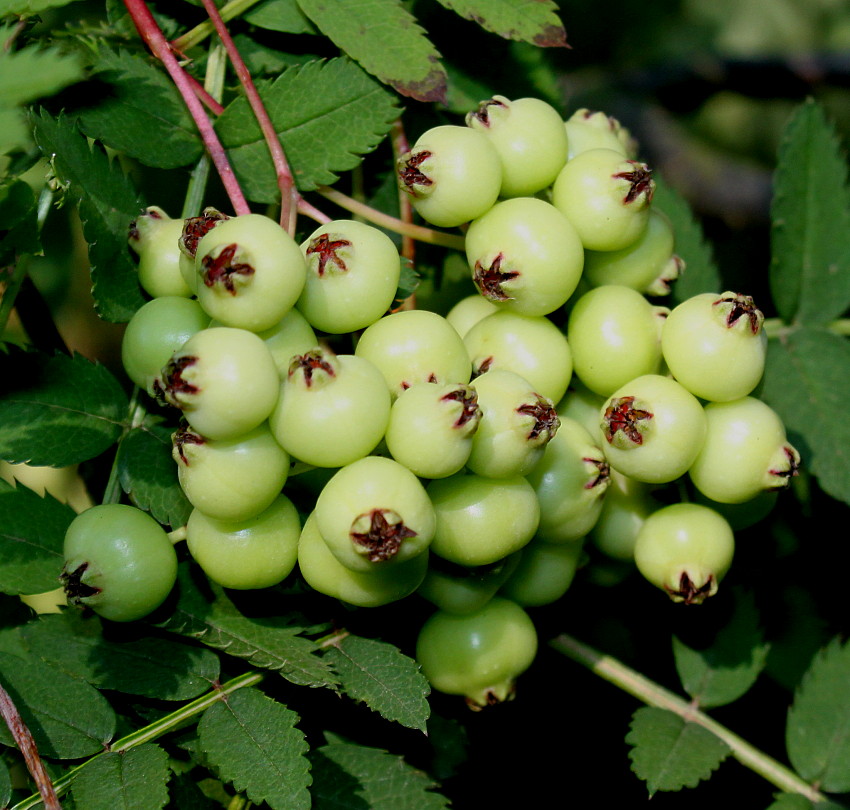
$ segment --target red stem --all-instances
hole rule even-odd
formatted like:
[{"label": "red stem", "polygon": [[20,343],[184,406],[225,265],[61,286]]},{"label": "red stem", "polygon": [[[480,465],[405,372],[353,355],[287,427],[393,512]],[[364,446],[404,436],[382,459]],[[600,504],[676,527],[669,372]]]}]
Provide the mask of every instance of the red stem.
[{"label": "red stem", "polygon": [[125,5],[140,35],[155,56],[160,59],[177,87],[189,111],[197,126],[203,141],[224,186],[236,214],[241,215],[250,213],[250,209],[224,150],[188,77],[180,66],[168,42],[146,4],[144,0],[124,0]]},{"label": "red stem", "polygon": [[228,54],[266,141],[274,164],[281,197],[280,223],[290,234],[294,233],[296,206],[292,204],[297,201],[292,175],[277,133],[257,90],[249,71],[229,33],[223,20],[213,0],[201,0]]}]

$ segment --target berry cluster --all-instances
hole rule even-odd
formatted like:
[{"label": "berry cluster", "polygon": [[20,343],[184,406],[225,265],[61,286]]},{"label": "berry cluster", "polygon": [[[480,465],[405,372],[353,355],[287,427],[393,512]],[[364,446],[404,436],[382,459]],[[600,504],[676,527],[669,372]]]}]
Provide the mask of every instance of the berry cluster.
[{"label": "berry cluster", "polygon": [[[671,310],[649,300],[666,294],[682,269],[669,219],[651,207],[654,184],[649,166],[636,160],[630,134],[607,115],[580,110],[566,121],[543,100],[493,97],[467,116],[466,124],[429,129],[397,163],[398,182],[423,220],[438,227],[463,227],[471,291],[444,316],[425,309],[391,310],[399,283],[401,258],[385,232],[351,219],[328,222],[298,243],[273,221],[257,214],[229,217],[213,209],[183,222],[152,206],[131,226],[130,243],[139,256],[139,281],[151,298],[129,322],[122,347],[124,367],[133,383],[183,415],[172,444],[180,485],[194,508],[186,527],[187,550],[210,579],[229,589],[267,588],[296,572],[314,590],[361,608],[384,605],[417,593],[437,607],[418,635],[417,658],[434,687],[480,706],[509,698],[514,680],[534,659],[538,636],[526,609],[552,603],[566,593],[581,562],[586,537],[612,556],[633,559],[642,574],[676,600],[697,604],[713,593],[732,560],[735,539],[723,505],[758,502],[787,485],[799,461],[778,417],[753,394],[765,365],[763,315],[748,296],[730,292],[695,296]],[[659,504],[652,490],[689,480],[694,501]],[[165,590],[144,607],[155,609],[174,581],[171,560]],[[96,603],[77,585],[76,601]],[[139,608],[111,618],[138,618]]]}]

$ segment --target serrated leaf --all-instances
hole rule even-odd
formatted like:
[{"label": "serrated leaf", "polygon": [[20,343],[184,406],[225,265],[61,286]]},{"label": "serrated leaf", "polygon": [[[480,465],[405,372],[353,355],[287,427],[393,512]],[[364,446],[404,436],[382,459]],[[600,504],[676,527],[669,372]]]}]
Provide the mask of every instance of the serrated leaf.
[{"label": "serrated leaf", "polygon": [[835,639],[816,656],[796,692],[794,701],[789,711],[786,732],[786,744],[791,764],[800,776],[810,782],[817,782],[821,790],[832,793],[850,792],[850,644],[841,644],[839,639]]},{"label": "serrated leaf", "polygon": [[293,34],[316,34],[317,30],[301,10],[296,0],[265,0],[243,14],[243,19],[249,23],[261,28]]},{"label": "serrated leaf", "polygon": [[94,75],[110,83],[114,94],[94,107],[83,110],[80,114],[82,129],[89,136],[102,141],[109,146],[139,160],[146,166],[165,169],[178,168],[195,162],[203,152],[203,145],[196,126],[175,86],[167,74],[135,55],[124,51],[116,53],[103,49],[93,68]]},{"label": "serrated leaf", "polygon": [[167,785],[170,775],[168,756],[165,750],[153,743],[147,743],[120,753],[108,752],[92,760],[76,774],[71,784],[71,792],[78,807],[83,807],[87,810],[159,810],[169,801]]},{"label": "serrated leaf", "polygon": [[41,249],[38,230],[36,198],[29,184],[19,179],[0,186],[0,219],[4,224],[4,229],[0,233],[0,267],[14,263],[17,257],[22,254],[37,254]]},{"label": "serrated leaf", "polygon": [[207,645],[248,661],[255,667],[277,671],[286,679],[299,685],[334,687],[337,681],[328,664],[319,658],[317,645],[300,634],[310,629],[283,615],[273,621],[245,617],[220,589],[215,596],[193,580],[199,574],[194,566],[181,565],[178,576],[179,600],[171,616],[158,626],[197,639]]},{"label": "serrated leaf", "polygon": [[132,429],[123,439],[119,447],[117,458],[119,478],[122,488],[138,507],[150,512],[157,521],[175,528],[185,525],[192,510],[192,506],[179,484],[176,465],[171,454],[172,447],[171,436],[173,429],[158,424],[149,424]]},{"label": "serrated leaf", "polygon": [[677,791],[684,787],[696,787],[700,781],[708,779],[714,771],[731,752],[727,745],[701,726],[686,721],[676,714],[667,710],[654,707],[642,707],[634,713],[630,730],[625,741],[632,746],[629,756],[632,761],[632,769],[647,785],[650,796],[659,791]]},{"label": "serrated leaf", "polygon": [[[71,677],[40,661],[26,660],[0,652],[0,680],[32,734],[41,755],[61,759],[77,759],[100,752],[115,734],[116,717],[108,703],[98,691],[83,681]],[[0,744],[14,745],[13,739],[5,724],[0,724]]]},{"label": "serrated leaf", "polygon": [[414,660],[405,655],[393,645],[371,639],[351,635],[345,637],[337,644],[329,648],[325,656],[339,676],[344,690],[349,697],[362,701],[385,718],[408,727],[425,731],[430,708],[426,698],[430,692],[429,684]]},{"label": "serrated leaf", "polygon": [[347,808],[368,808],[372,810],[443,810],[449,806],[448,800],[433,790],[438,786],[426,774],[411,767],[401,757],[392,755],[383,750],[339,741],[332,735],[328,735],[329,744],[313,750],[310,755],[313,765],[313,810],[343,810]]},{"label": "serrated leaf", "polygon": [[[358,166],[362,155],[372,151],[385,136],[399,112],[391,94],[354,63],[347,59],[340,58],[291,67],[272,83],[258,83],[258,89],[287,156],[297,187],[304,192],[333,183],[341,172]],[[271,203],[280,198],[274,168],[264,139],[246,100],[241,96],[227,107],[216,123],[216,128],[230,158],[239,181],[249,199]]]},{"label": "serrated leaf", "polygon": [[330,38],[338,47],[370,73],[402,94],[424,102],[445,102],[446,84],[446,71],[440,63],[440,55],[410,12],[397,0],[361,0],[355,4],[348,0],[298,0],[299,6],[321,32]]},{"label": "serrated leaf", "polygon": [[49,495],[42,497],[21,484],[15,489],[0,491],[0,591],[12,595],[42,593],[59,587],[59,577],[64,563],[63,546],[65,532],[76,514],[72,509]]},{"label": "serrated leaf", "polygon": [[850,504],[850,437],[835,428],[835,415],[842,413],[850,393],[850,378],[845,371],[850,367],[850,346],[845,338],[824,330],[800,328],[779,339],[770,339],[761,396],[782,418],[792,442],[801,454],[804,466],[818,477],[821,488],[833,497]]},{"label": "serrated leaf", "polygon": [[467,0],[438,0],[441,5],[454,11],[465,19],[474,21],[486,30],[508,39],[517,40],[530,43],[539,47],[567,47],[566,32],[562,23],[557,14],[558,5],[550,0]]},{"label": "serrated leaf", "polygon": [[17,150],[23,150],[30,141],[30,131],[26,124],[25,116],[22,110],[17,108],[0,108],[0,155],[5,155]]},{"label": "serrated leaf", "polygon": [[26,462],[42,466],[66,466],[93,458],[111,446],[121,434],[129,400],[118,382],[105,366],[91,362],[81,355],[68,356],[61,354],[51,356],[12,347],[3,362],[7,386],[0,398],[0,458],[10,462]]},{"label": "serrated leaf", "polygon": [[140,288],[135,264],[130,254],[127,242],[128,226],[144,207],[131,182],[121,169],[118,161],[112,161],[97,144],[91,145],[75,123],[64,116],[54,119],[46,112],[33,116],[35,140],[46,159],[50,162],[58,180],[66,187],[66,198],[78,203],[84,236],[88,244],[96,312],[106,321],[126,322],[145,301]]},{"label": "serrated leaf", "polygon": [[841,315],[850,304],[850,192],[848,188],[846,157],[841,153],[835,129],[827,122],[823,109],[813,101],[808,101],[799,108],[784,131],[774,181],[774,194],[771,209],[771,256],[770,285],[773,298],[780,315],[788,322],[800,322],[814,325],[825,323]]},{"label": "serrated leaf", "polygon": [[705,649],[697,650],[687,646],[677,638],[673,637],[673,649],[676,667],[684,689],[701,707],[706,708],[725,705],[736,700],[748,691],[766,664],[769,645],[765,644],[758,623],[759,618],[752,595],[739,591],[736,595],[736,607],[730,622],[718,632],[711,646]]},{"label": "serrated leaf", "polygon": [[295,725],[299,718],[296,713],[251,687],[237,691],[204,712],[198,726],[201,747],[222,779],[232,783],[237,792],[244,792],[256,805],[265,802],[277,810],[297,810],[311,808],[309,789],[311,781],[309,762],[306,757],[308,746],[303,734]]},{"label": "serrated leaf", "polygon": [[129,641],[111,641],[103,637],[101,620],[96,616],[84,617],[80,612],[68,610],[60,614],[45,615],[24,627],[21,632],[30,653],[68,674],[84,680],[97,687],[164,700],[187,700],[195,697],[214,687],[220,673],[219,657],[208,650],[152,636]]},{"label": "serrated leaf", "polygon": [[688,203],[675,189],[664,182],[662,178],[655,176],[656,186],[653,198],[653,205],[670,219],[675,237],[674,251],[685,263],[684,272],[672,285],[669,306],[673,306],[695,295],[705,292],[720,292],[720,275],[714,260],[711,247],[705,239],[701,226],[695,218]]}]

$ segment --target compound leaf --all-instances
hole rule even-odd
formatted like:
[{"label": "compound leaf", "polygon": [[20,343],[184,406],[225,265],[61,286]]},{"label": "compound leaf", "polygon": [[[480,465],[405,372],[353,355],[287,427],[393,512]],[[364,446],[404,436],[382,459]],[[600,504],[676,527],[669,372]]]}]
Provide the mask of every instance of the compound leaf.
[{"label": "compound leaf", "polygon": [[0,490],[0,591],[12,595],[42,593],[59,587],[59,577],[64,563],[63,546],[65,532],[76,514],[72,509],[49,495],[42,497],[20,484],[15,488]]},{"label": "compound leaf", "polygon": [[237,791],[244,792],[256,805],[264,802],[278,810],[297,810],[311,808],[311,801],[308,789],[311,782],[309,762],[306,757],[308,745],[302,732],[295,727],[299,715],[255,689],[246,688],[237,691],[204,712],[198,726],[201,747],[222,779],[232,783]]},{"label": "compound leaf", "polygon": [[430,689],[427,681],[414,660],[403,654],[395,646],[379,641],[356,636],[347,636],[329,649],[324,658],[330,662],[338,675],[344,690],[350,698],[364,702],[387,719],[424,732],[430,709],[427,699]]},{"label": "compound leaf", "polygon": [[123,752],[107,752],[91,761],[75,776],[71,785],[71,791],[77,806],[95,810],[158,810],[166,805],[169,799],[167,785],[171,774],[166,751],[156,744],[147,743]]},{"label": "compound leaf", "polygon": [[824,792],[842,793],[850,792],[850,644],[842,644],[835,639],[816,656],[798,688],[788,715],[786,742],[789,758],[794,768],[805,781],[816,782]]},{"label": "compound leaf", "polygon": [[273,620],[254,619],[246,616],[221,592],[215,595],[204,591],[191,579],[196,573],[193,566],[181,566],[178,577],[179,599],[173,614],[159,626],[176,633],[194,638],[209,646],[248,661],[255,667],[277,671],[287,680],[300,685],[333,687],[337,682],[328,664],[319,658],[317,645],[300,634],[312,629],[290,621],[286,616]]},{"label": "compound leaf", "polygon": [[66,466],[93,458],[111,446],[122,435],[122,422],[128,409],[128,400],[118,381],[105,366],[91,362],[81,355],[67,356],[59,353],[53,356],[10,347],[5,363],[6,390],[0,397],[0,458],[13,463],[26,462],[40,466]]},{"label": "compound leaf", "polygon": [[773,299],[781,316],[788,322],[796,321],[811,324],[825,323],[841,315],[850,304],[850,190],[847,185],[846,159],[841,153],[835,129],[827,122],[822,106],[809,100],[799,108],[784,131],[775,176],[771,218],[772,222],[770,283]]},{"label": "compound leaf", "polygon": [[140,161],[147,166],[165,169],[181,167],[195,162],[203,152],[203,146],[194,123],[173,83],[165,73],[137,56],[124,51],[116,53],[103,49],[93,69],[94,74],[111,84],[114,94],[97,105],[81,112],[80,119],[82,127],[86,134]]},{"label": "compound leaf", "polygon": [[628,755],[632,761],[632,770],[646,783],[651,797],[657,791],[677,791],[684,787],[696,787],[700,781],[707,779],[731,751],[727,745],[701,726],[686,721],[673,712],[655,707],[642,707],[634,713],[630,731],[625,741],[633,746]]},{"label": "compound leaf", "polygon": [[462,17],[477,23],[483,28],[504,38],[527,42],[540,47],[567,47],[566,33],[557,13],[557,4],[549,0],[466,0],[439,0],[440,4],[454,11]]},{"label": "compound leaf", "polygon": [[301,10],[296,0],[265,0],[243,14],[243,19],[249,23],[260,28],[294,34],[317,34],[316,29]]},{"label": "compound leaf", "polygon": [[77,123],[64,116],[53,118],[46,112],[33,116],[36,143],[50,163],[56,179],[65,190],[66,199],[78,205],[85,238],[88,244],[96,312],[104,319],[113,322],[127,322],[144,301],[127,242],[128,226],[144,207],[131,182],[121,169],[117,161],[112,161],[98,144],[91,144],[79,130]]},{"label": "compound leaf", "polygon": [[65,611],[60,614],[46,615],[22,628],[22,634],[30,653],[70,675],[87,681],[97,687],[164,700],[189,700],[212,688],[220,674],[219,657],[210,650],[151,636],[125,641],[110,641],[103,637],[101,620],[97,616],[84,617],[77,611]]},{"label": "compound leaf", "polygon": [[401,94],[425,102],[445,102],[446,71],[440,63],[440,56],[416,20],[398,0],[298,0],[299,6],[312,22],[342,50],[369,72]]},{"label": "compound leaf", "polygon": [[[5,653],[0,653],[0,680],[33,736],[40,755],[62,759],[74,759],[89,756],[101,751],[114,735],[116,726],[116,716],[105,698],[95,689],[83,681],[71,677],[40,661],[27,660]],[[0,724],[0,743],[12,746],[14,741],[5,724]]]},{"label": "compound leaf", "polygon": [[782,417],[792,443],[800,451],[804,466],[818,477],[821,488],[833,497],[850,503],[850,437],[835,428],[836,414],[841,414],[850,395],[850,378],[845,371],[850,365],[850,347],[846,339],[825,330],[801,327],[779,339],[770,339],[761,397]]},{"label": "compound leaf", "polygon": [[133,429],[124,437],[119,447],[117,458],[119,478],[122,488],[131,498],[136,506],[150,512],[158,522],[174,527],[185,525],[192,510],[191,505],[180,486],[177,474],[177,467],[171,456],[172,443],[171,436],[173,429],[159,424],[147,424]]},{"label": "compound leaf", "polygon": [[[389,131],[398,111],[393,96],[352,61],[342,58],[292,66],[271,83],[258,83],[258,89],[285,151],[297,186],[303,191],[333,183],[341,172],[358,166],[362,155],[373,150]],[[230,104],[217,121],[216,127],[247,197],[258,202],[274,202],[280,198],[274,169],[265,141],[245,98],[241,97]]]},{"label": "compound leaf", "polygon": [[313,810],[338,810],[342,808],[362,807],[371,810],[443,810],[449,806],[447,799],[433,790],[438,786],[422,772],[411,767],[400,757],[392,755],[383,750],[348,743],[328,734],[329,744],[313,750],[310,755],[313,765]]},{"label": "compound leaf", "polygon": [[713,644],[709,648],[697,650],[689,647],[674,636],[673,647],[676,666],[685,691],[704,708],[720,706],[733,702],[746,693],[753,684],[766,663],[769,645],[764,644],[763,635],[758,626],[758,616],[752,596],[739,591],[736,597],[736,608],[730,622],[718,632]]}]

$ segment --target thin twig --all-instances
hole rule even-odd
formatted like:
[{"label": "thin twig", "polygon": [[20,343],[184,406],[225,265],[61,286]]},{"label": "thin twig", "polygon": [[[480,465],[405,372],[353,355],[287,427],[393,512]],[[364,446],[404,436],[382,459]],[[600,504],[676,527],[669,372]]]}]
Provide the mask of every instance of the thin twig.
[{"label": "thin twig", "polygon": [[[393,153],[396,160],[409,151],[409,143],[401,119],[397,119],[392,126],[392,139]],[[409,224],[413,224],[413,208],[409,194],[399,187],[398,194],[400,217],[402,221]],[[401,255],[410,262],[411,266],[415,268],[415,240],[408,234],[402,234]],[[413,309],[416,305],[415,292],[400,304],[399,309]]]}]

